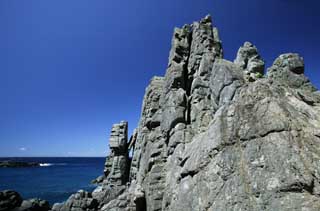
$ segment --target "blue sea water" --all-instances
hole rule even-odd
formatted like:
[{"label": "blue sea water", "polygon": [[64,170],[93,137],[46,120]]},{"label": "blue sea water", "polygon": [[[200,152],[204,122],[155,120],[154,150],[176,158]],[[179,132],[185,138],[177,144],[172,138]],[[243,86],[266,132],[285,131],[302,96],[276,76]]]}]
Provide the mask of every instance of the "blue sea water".
[{"label": "blue sea water", "polygon": [[65,201],[71,194],[81,189],[91,191],[96,187],[89,182],[102,174],[105,158],[100,157],[98,158],[61,158],[63,157],[55,158],[51,158],[47,157],[43,158],[29,158],[0,158],[0,160],[9,160],[33,162],[37,162],[43,165],[40,167],[12,168],[0,168],[0,190],[12,189],[18,191],[24,199],[33,198],[39,198],[47,200],[52,205],[53,203]]}]

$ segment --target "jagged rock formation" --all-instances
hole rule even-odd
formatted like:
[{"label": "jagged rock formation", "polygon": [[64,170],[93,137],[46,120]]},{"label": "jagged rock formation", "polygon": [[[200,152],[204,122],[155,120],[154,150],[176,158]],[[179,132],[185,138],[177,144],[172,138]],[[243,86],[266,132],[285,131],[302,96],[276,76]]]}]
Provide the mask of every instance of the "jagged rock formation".
[{"label": "jagged rock formation", "polygon": [[253,44],[246,42],[239,50],[234,63],[223,59],[222,48],[217,29],[213,27],[211,17],[207,16],[202,21],[174,29],[168,67],[165,77],[154,77],[146,89],[140,122],[131,143],[134,149],[130,172],[130,185],[120,196],[104,205],[101,210],[146,210],[150,211],[165,210],[299,210],[320,210],[319,189],[320,124],[319,108],[320,96],[316,89],[304,75],[304,61],[298,54],[285,54],[280,56],[268,70],[268,74],[264,76],[264,62]]},{"label": "jagged rock formation", "polygon": [[82,190],[81,190],[76,193],[70,196],[68,200],[64,203],[57,203],[53,205],[52,210],[55,211],[69,211],[67,210],[74,211],[92,211],[97,210],[99,204],[97,200],[92,197],[92,194]]},{"label": "jagged rock formation", "polygon": [[48,202],[44,200],[35,198],[35,199],[24,200],[19,208],[13,210],[16,211],[46,211],[50,210],[49,202]]},{"label": "jagged rock formation", "polygon": [[106,160],[104,172],[105,177],[107,182],[111,184],[120,186],[125,184],[128,180],[130,162],[129,164],[128,147],[128,122],[123,121],[118,124],[114,124],[111,131],[111,136],[109,140],[109,144],[111,152],[110,153]]},{"label": "jagged rock formation", "polygon": [[[104,210],[135,210],[134,201],[139,210],[293,210],[320,210],[319,189],[319,152],[320,147],[319,94],[309,81],[303,74],[304,66],[302,58],[295,54],[285,54],[280,56],[269,69],[267,76],[263,77],[264,63],[255,46],[247,41],[239,50],[234,63],[222,59],[222,48],[217,29],[212,27],[212,19],[208,16],[202,20],[174,31],[166,76],[153,78],[146,91],[143,104],[141,120],[137,129],[132,163],[130,171],[130,187],[118,198],[108,203],[114,206],[104,206]],[[115,207],[120,201],[131,206]]]},{"label": "jagged rock formation", "polygon": [[264,62],[261,58],[256,47],[252,44],[249,42],[245,42],[243,46],[239,48],[236,59],[235,59],[234,63],[240,66],[244,71],[245,75],[244,74],[245,79],[249,81],[253,81],[259,78],[263,75],[265,66]]},{"label": "jagged rock formation", "polygon": [[106,159],[104,171],[104,175],[98,177],[94,182],[99,184],[99,187],[94,190],[92,194],[85,191],[81,190],[77,193],[71,196],[65,203],[59,204],[54,204],[52,208],[53,211],[89,211],[100,210],[102,206],[106,204],[110,201],[116,198],[125,191],[127,187],[126,184],[129,180],[129,170],[130,164],[129,153],[128,146],[129,148],[128,137],[128,122],[122,121],[118,124],[114,124],[112,127],[109,142],[110,153]]},{"label": "jagged rock formation", "polygon": [[[253,43],[245,42],[239,50],[234,62],[224,60],[222,46],[217,29],[213,27],[211,17],[207,16],[200,21],[174,30],[167,71],[164,77],[154,77],[145,91],[140,122],[129,142],[127,142],[127,123],[122,122],[113,127],[109,144],[111,151],[105,166],[105,176],[100,178],[101,184],[91,195],[81,198],[94,198],[99,204],[92,209],[106,211],[154,211],[167,210],[171,211],[258,210],[320,210],[320,94],[305,76],[303,59],[297,54],[284,54],[278,57],[264,76],[264,62]],[[133,150],[132,162],[128,157],[128,150]],[[70,210],[86,210],[88,206],[75,209],[69,206]]]}]

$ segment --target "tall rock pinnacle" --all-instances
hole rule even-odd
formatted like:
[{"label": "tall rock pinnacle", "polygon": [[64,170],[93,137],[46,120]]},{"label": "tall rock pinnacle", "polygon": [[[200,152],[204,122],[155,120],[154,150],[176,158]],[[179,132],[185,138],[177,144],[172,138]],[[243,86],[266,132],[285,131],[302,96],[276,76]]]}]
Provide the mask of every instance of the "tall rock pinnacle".
[{"label": "tall rock pinnacle", "polygon": [[[239,210],[268,211],[305,210],[316,211],[320,210],[320,94],[304,74],[304,63],[302,57],[292,53],[280,55],[264,75],[265,64],[254,45],[248,42],[241,46],[234,62],[223,59],[222,43],[209,15],[201,20],[174,30],[168,65],[165,76],[152,78],[145,92],[139,124],[129,142],[127,138],[127,123],[122,122],[113,126],[109,143],[111,151],[106,163],[104,180],[91,195],[82,194],[82,198],[87,202],[98,201],[98,205],[90,210],[115,211],[194,211]],[[131,149],[133,158],[127,157]]]}]

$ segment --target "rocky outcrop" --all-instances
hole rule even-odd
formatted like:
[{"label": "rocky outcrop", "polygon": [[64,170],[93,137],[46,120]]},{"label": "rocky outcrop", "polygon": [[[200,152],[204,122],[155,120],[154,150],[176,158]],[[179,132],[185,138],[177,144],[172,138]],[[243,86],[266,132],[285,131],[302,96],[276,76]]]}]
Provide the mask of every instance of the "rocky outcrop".
[{"label": "rocky outcrop", "polygon": [[[113,125],[109,142],[110,153],[107,157],[103,175],[96,180],[99,185],[92,193],[81,191],[71,196],[64,204],[55,204],[51,210],[62,211],[100,210],[105,211],[146,211],[249,210],[265,211],[274,210],[305,210],[316,211],[320,209],[320,94],[304,74],[304,61],[298,54],[291,53],[280,55],[264,76],[264,62],[255,46],[247,41],[240,48],[234,62],[223,59],[222,43],[209,15],[200,21],[174,30],[168,65],[165,76],[152,78],[145,92],[139,124],[128,141],[126,121]],[[133,155],[129,159],[129,150]]]},{"label": "rocky outcrop", "polygon": [[128,148],[128,122],[123,121],[118,124],[114,124],[112,128],[110,137],[109,142],[110,150],[110,154],[107,156],[105,165],[104,174],[108,183],[112,185],[119,186],[124,185],[128,181],[129,171],[130,161],[129,163]]},{"label": "rocky outcrop", "polygon": [[39,199],[35,199],[23,200],[20,195],[20,194],[14,191],[10,190],[5,190],[0,192],[0,211],[49,211],[50,209],[49,203],[47,201]]},{"label": "rocky outcrop", "polygon": [[17,192],[10,190],[0,191],[0,211],[4,211],[11,210],[15,208],[20,206],[22,202],[23,201],[21,197]]},{"label": "rocky outcrop", "polygon": [[311,83],[308,78],[304,75],[304,62],[302,57],[295,53],[286,53],[288,54],[283,54],[278,57],[274,62],[272,66],[268,69],[268,73],[267,74],[269,78],[279,82],[282,84],[285,84],[292,88],[297,89],[301,89],[312,92],[317,90],[316,89]]},{"label": "rocky outcrop", "polygon": [[27,200],[24,200],[21,205],[18,209],[15,209],[15,211],[46,211],[50,210],[50,207],[48,202],[44,200],[38,199],[31,199]]},{"label": "rocky outcrop", "polygon": [[113,125],[111,131],[109,140],[109,144],[110,152],[106,159],[104,170],[104,174],[100,176],[91,182],[98,184],[99,186],[91,193],[81,190],[69,197],[69,198],[66,202],[54,204],[52,208],[53,211],[92,211],[101,210],[104,205],[108,204],[111,200],[115,199],[125,191],[127,187],[127,183],[129,180],[129,169],[130,167],[129,148],[130,143],[128,141],[128,123],[124,121],[120,121],[122,122]]},{"label": "rocky outcrop", "polygon": [[98,201],[92,197],[92,194],[82,190],[81,190],[76,193],[70,196],[68,200],[64,203],[58,204],[58,203],[53,205],[52,210],[53,211],[69,211],[67,210],[74,211],[93,211],[97,210],[98,206]]},{"label": "rocky outcrop", "polygon": [[212,210],[319,210],[320,206],[319,190],[320,174],[319,164],[320,148],[320,106],[319,94],[304,74],[304,60],[297,54],[286,54],[279,56],[264,77],[264,62],[253,43],[245,42],[239,50],[234,63],[223,59],[221,42],[216,28],[212,26],[212,17],[208,16],[198,22],[174,29],[168,67],[164,77],[156,77],[152,79],[145,94],[140,122],[132,142],[133,155],[130,171],[129,185],[119,196],[105,204],[102,210],[146,210],[150,211],[167,210],[177,211]]},{"label": "rocky outcrop", "polygon": [[258,52],[258,50],[254,45],[249,42],[245,42],[243,46],[239,48],[236,59],[235,59],[234,63],[239,66],[243,69],[245,74],[244,75],[245,79],[249,81],[253,81],[257,79],[262,77],[264,73],[265,64]]}]

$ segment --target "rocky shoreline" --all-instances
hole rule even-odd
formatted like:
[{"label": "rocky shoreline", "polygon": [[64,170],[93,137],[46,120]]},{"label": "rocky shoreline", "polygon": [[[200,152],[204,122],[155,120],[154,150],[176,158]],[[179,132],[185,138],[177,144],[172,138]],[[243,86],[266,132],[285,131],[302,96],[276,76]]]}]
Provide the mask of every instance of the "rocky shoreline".
[{"label": "rocky shoreline", "polygon": [[39,199],[35,199],[23,200],[20,195],[20,194],[14,191],[10,190],[5,190],[0,192],[0,211],[46,211],[50,210],[50,207],[48,202],[44,200]]},{"label": "rocky shoreline", "polygon": [[[167,71],[164,77],[153,77],[145,92],[140,122],[133,134],[128,139],[128,124],[125,120],[112,126],[109,142],[110,153],[106,159],[103,175],[92,182],[99,185],[92,193],[81,190],[70,196],[66,202],[53,205],[50,209],[45,201],[35,199],[23,201],[15,192],[5,191],[0,193],[0,211],[10,210],[29,211],[37,210],[68,211],[140,211],[251,210],[303,210],[318,211],[320,206],[320,93],[304,74],[304,62],[302,57],[295,53],[280,54],[265,74],[265,64],[256,47],[251,42],[245,42],[239,49],[234,62],[223,59],[223,51],[217,28],[213,26],[210,15],[201,20],[174,30]],[[26,209],[24,205],[42,207]]]}]

